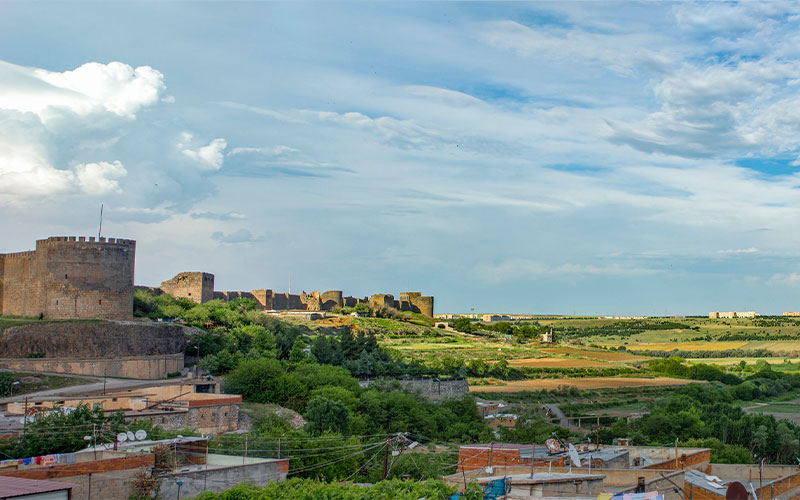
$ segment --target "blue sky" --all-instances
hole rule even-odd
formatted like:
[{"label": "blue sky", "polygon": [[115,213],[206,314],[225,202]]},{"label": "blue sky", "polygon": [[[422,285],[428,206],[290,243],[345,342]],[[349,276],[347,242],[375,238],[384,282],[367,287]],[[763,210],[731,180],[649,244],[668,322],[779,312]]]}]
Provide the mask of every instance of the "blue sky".
[{"label": "blue sky", "polygon": [[96,234],[98,205],[105,203],[104,234],[138,240],[136,283],[154,285],[185,269],[214,272],[218,289],[286,288],[291,274],[292,291],[340,289],[351,295],[418,290],[435,295],[437,312],[479,311],[598,314],[704,314],[711,310],[756,310],[765,314],[800,309],[800,92],[800,10],[796,3],[444,2],[234,2],[4,2],[0,7],[0,232],[0,252],[27,250],[38,237]]}]

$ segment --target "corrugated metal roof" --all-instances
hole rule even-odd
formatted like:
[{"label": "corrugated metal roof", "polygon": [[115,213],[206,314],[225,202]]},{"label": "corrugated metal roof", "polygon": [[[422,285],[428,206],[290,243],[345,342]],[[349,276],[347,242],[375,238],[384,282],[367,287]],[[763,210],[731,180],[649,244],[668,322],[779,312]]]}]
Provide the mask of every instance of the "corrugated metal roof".
[{"label": "corrugated metal roof", "polygon": [[721,496],[725,496],[727,489],[727,485],[721,480],[715,476],[710,476],[698,471],[687,469],[684,473],[684,480],[693,485]]},{"label": "corrugated metal roof", "polygon": [[26,479],[6,476],[0,476],[0,496],[5,497],[13,497],[43,493],[71,489],[77,485],[73,484],[50,481]]}]

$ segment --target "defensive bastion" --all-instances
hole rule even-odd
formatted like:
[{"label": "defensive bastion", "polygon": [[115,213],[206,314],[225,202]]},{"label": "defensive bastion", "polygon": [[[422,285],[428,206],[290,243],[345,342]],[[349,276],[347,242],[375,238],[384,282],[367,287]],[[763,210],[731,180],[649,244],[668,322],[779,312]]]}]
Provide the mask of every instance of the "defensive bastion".
[{"label": "defensive bastion", "polygon": [[125,239],[64,236],[59,236],[36,241],[36,250],[0,255],[0,315],[13,315],[35,317],[42,315],[49,319],[95,318],[124,320],[132,318],[134,282],[135,241]]}]

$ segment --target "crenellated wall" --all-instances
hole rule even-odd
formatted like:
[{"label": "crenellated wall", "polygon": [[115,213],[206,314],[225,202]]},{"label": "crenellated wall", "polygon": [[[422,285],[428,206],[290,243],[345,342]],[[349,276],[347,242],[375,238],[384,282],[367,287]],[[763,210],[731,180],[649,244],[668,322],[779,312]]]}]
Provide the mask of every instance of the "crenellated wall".
[{"label": "crenellated wall", "polygon": [[135,241],[111,238],[53,237],[36,241],[36,250],[2,255],[0,261],[0,314],[35,317],[41,314],[45,317],[56,319],[87,318],[126,319],[132,318],[135,256]]}]

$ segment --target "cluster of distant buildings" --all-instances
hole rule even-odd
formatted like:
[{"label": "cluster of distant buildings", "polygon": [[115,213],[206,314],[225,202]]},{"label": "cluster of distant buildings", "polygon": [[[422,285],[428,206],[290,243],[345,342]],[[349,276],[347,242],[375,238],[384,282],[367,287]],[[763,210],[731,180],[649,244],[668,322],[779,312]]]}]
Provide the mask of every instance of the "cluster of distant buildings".
[{"label": "cluster of distant buildings", "polygon": [[754,318],[760,315],[753,311],[748,311],[744,312],[738,311],[721,312],[717,311],[713,311],[709,313],[709,319],[725,319],[748,318]]}]

